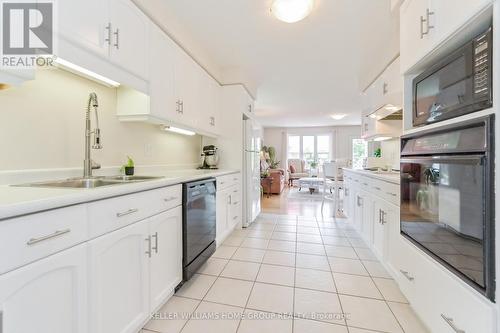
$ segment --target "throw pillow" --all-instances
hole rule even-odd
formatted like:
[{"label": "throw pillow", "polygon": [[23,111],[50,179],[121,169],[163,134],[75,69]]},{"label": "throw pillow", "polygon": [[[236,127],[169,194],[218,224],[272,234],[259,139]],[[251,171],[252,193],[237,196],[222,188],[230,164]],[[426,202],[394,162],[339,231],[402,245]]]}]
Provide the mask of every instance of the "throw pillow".
[{"label": "throw pillow", "polygon": [[291,173],[296,173],[296,169],[294,165],[290,165],[289,168]]}]

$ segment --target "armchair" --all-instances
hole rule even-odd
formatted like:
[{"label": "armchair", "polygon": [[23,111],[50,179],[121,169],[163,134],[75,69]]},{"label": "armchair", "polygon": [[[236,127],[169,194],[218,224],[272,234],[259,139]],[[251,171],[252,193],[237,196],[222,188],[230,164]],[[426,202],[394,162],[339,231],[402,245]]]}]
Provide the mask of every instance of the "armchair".
[{"label": "armchair", "polygon": [[[270,190],[270,194],[281,194],[285,186],[286,181],[285,176],[285,170],[283,169],[270,169],[268,163],[265,161],[261,161],[261,171],[267,170],[269,173],[269,177],[273,178],[272,184]],[[266,194],[268,190],[265,186],[263,189]]]},{"label": "armchair", "polygon": [[288,159],[288,172],[289,186],[293,185],[293,180],[300,179],[300,178],[309,177],[309,173],[305,170],[305,161],[300,159]]}]

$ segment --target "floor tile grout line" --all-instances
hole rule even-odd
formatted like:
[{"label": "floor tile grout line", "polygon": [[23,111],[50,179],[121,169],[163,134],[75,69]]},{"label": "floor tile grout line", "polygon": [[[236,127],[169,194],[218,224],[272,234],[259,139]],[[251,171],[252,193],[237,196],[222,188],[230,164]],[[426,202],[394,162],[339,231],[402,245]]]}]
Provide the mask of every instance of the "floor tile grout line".
[{"label": "floor tile grout line", "polygon": [[[333,274],[333,268],[330,261],[327,255],[327,261],[330,268],[330,274],[332,278],[336,292],[337,292],[337,299],[338,299],[341,311],[344,316],[343,321],[345,324],[347,328],[347,329],[349,333],[349,327],[348,329],[347,321],[345,317],[345,313],[343,308],[341,299],[338,293],[339,290]],[[323,236],[321,236],[321,237],[323,241]],[[336,214],[336,212],[333,213]],[[326,249],[325,252],[326,254]]]},{"label": "floor tile grout line", "polygon": [[[297,231],[295,234],[295,240],[296,238],[295,245],[295,258],[294,277],[292,303],[292,333],[294,333],[295,329],[295,304],[296,284],[297,264],[297,252],[298,248],[297,235]],[[295,217],[296,221],[296,231],[298,227],[298,216]]]}]

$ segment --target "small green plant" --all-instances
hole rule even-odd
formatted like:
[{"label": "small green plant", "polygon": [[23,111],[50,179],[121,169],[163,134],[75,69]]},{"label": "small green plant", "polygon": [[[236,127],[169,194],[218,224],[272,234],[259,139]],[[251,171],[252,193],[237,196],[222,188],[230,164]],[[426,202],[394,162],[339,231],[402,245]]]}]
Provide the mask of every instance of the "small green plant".
[{"label": "small green plant", "polygon": [[318,165],[318,162],[316,160],[313,160],[309,161],[309,164],[312,169],[316,169]]},{"label": "small green plant", "polygon": [[119,170],[123,173],[125,170],[125,168],[133,168],[135,165],[134,160],[129,156],[127,156],[127,160],[126,164],[122,165],[121,169]]},{"label": "small green plant", "polygon": [[382,155],[381,148],[377,148],[374,152],[374,157],[380,158]]}]

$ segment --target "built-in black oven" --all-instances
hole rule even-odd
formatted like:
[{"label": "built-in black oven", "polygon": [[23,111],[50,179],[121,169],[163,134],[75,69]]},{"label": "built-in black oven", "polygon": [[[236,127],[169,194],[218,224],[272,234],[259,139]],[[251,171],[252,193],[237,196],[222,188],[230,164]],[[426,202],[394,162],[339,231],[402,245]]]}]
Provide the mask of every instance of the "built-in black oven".
[{"label": "built-in black oven", "polygon": [[494,301],[495,281],[494,206],[494,115],[441,129],[402,137],[401,176],[401,234],[489,298]]},{"label": "built-in black oven", "polygon": [[488,108],[492,106],[492,48],[492,29],[490,28],[442,60],[433,65],[413,80],[413,125],[418,126],[432,123]]}]

